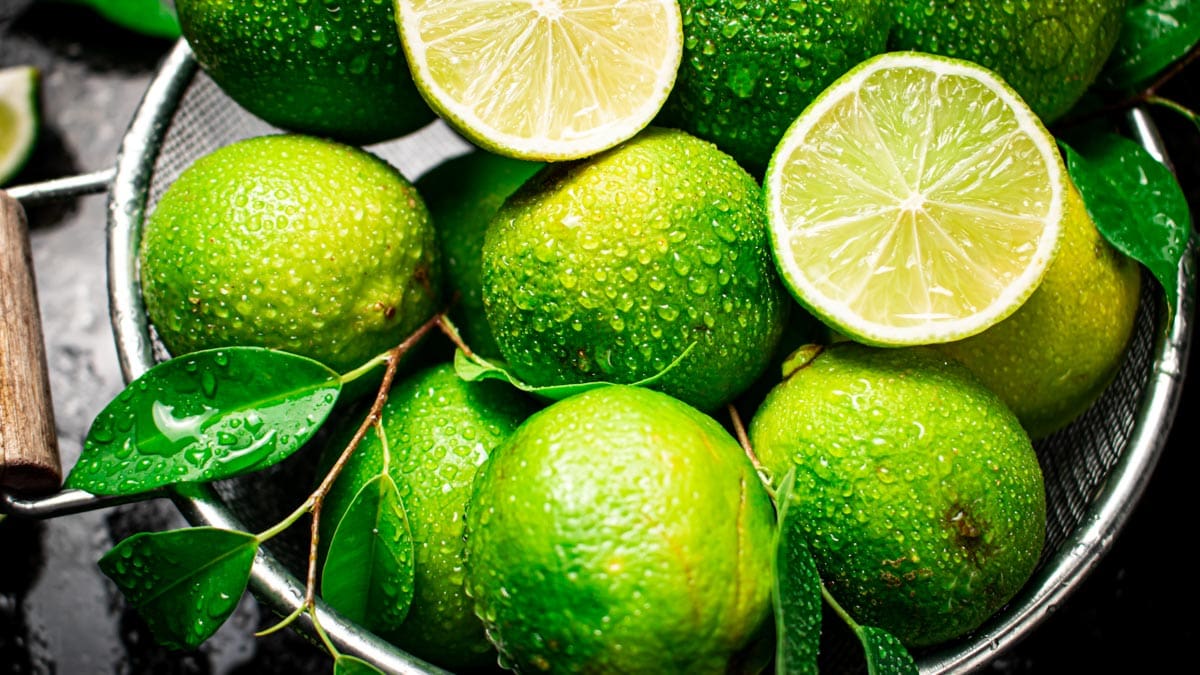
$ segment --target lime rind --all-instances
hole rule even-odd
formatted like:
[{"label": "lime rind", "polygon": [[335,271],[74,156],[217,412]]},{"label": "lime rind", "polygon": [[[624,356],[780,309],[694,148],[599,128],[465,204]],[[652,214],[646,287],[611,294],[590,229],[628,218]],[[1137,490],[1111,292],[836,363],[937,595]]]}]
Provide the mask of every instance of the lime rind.
[{"label": "lime rind", "polygon": [[678,3],[673,0],[634,0],[618,3],[598,3],[593,0],[517,0],[462,3],[457,0],[396,0],[396,13],[404,50],[418,88],[432,109],[476,145],[499,154],[529,160],[558,161],[588,157],[630,139],[650,123],[665,103],[675,81],[683,49],[682,20]]},{"label": "lime rind", "polygon": [[0,70],[0,185],[5,185],[19,172],[29,158],[36,143],[40,127],[40,115],[37,103],[39,84],[39,73],[35,66],[15,66]]},{"label": "lime rind", "polygon": [[800,304],[846,335],[864,343],[893,346],[947,342],[979,333],[1013,313],[1037,287],[1055,253],[1060,236],[1066,173],[1052,136],[1019,96],[995,74],[971,62],[914,52],[893,52],[868,59],[831,85],[792,123],[769,163],[764,186],[772,232],[772,247],[783,279]]}]

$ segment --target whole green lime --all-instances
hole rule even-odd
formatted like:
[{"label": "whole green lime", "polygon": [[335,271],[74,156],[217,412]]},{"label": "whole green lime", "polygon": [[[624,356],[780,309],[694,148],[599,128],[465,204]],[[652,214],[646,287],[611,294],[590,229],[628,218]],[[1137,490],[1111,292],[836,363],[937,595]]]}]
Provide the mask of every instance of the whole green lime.
[{"label": "whole green lime", "polygon": [[1101,235],[1089,215],[1078,191],[1072,187],[1068,192],[1063,238],[1055,257],[1039,287],[1012,316],[973,337],[937,346],[942,352],[962,362],[1005,401],[1035,440],[1062,428],[1088,409],[1109,385],[1120,368],[1133,333],[1141,287],[1141,269],[1137,262],[1112,247]]},{"label": "whole green lime", "polygon": [[467,509],[467,589],[506,665],[521,672],[654,673],[725,673],[733,659],[767,623],[771,605],[774,514],[772,502],[740,445],[711,418],[667,395],[644,388],[612,384],[564,399],[534,414],[492,454],[480,470]]},{"label": "whole green lime", "polygon": [[750,423],[750,444],[776,484],[791,470],[795,469],[794,503],[820,574],[830,592],[857,622],[886,629],[911,648],[936,644],[972,631],[1005,604],[1030,577],[1043,547],[1046,523],[1043,477],[1031,442],[1011,411],[964,367],[926,347],[875,348],[845,341],[828,347],[807,346],[794,355],[791,374],[771,392]]},{"label": "whole green lime", "polygon": [[758,176],[764,170],[778,141],[799,113],[829,84],[860,61],[885,50],[893,14],[890,2],[883,0],[811,0],[807,2],[779,2],[772,0],[681,0],[684,35],[684,54],[674,87],[656,123],[676,127],[711,141]]},{"label": "whole green lime", "polygon": [[[386,471],[398,488],[414,543],[414,597],[405,619],[394,624],[388,611],[369,612],[360,624],[418,657],[442,667],[456,670],[483,667],[497,658],[464,590],[464,511],[477,470],[493,450],[535,409],[533,402],[500,382],[467,382],[458,377],[450,364],[441,364],[416,373],[393,387],[383,410],[382,425],[388,441],[386,454],[378,434],[366,434],[328,494],[323,512],[321,541],[328,543],[355,495],[368,481]],[[334,434],[322,462],[328,466],[342,452],[362,420],[348,416]],[[326,568],[322,574],[358,574],[360,570]]]},{"label": "whole green lime", "polygon": [[896,4],[896,26],[889,40],[889,49],[922,51],[970,60],[993,70],[1010,84],[1045,122],[1052,122],[1068,111],[1095,80],[1116,43],[1123,20],[1126,0],[899,0]]},{"label": "whole green lime", "polygon": [[471,351],[486,357],[498,357],[500,352],[484,313],[481,288],[482,248],[488,224],[505,199],[541,167],[543,163],[526,161],[475,149],[467,154],[442,162],[417,180],[416,187],[425,200],[433,219],[444,264],[446,295],[458,297],[450,313]]},{"label": "whole green lime", "polygon": [[323,139],[291,134],[254,137],[219,148],[195,161],[168,186],[144,225],[139,252],[141,288],[147,315],[162,341],[173,355],[214,347],[238,345],[270,347],[309,356],[342,373],[397,345],[438,309],[440,277],[435,236],[428,211],[414,187],[392,166],[364,150]]},{"label": "whole green lime", "polygon": [[432,121],[435,117],[415,88],[403,53],[391,1],[351,2],[308,1],[264,2],[248,0],[177,0],[175,4],[182,33],[201,67],[228,96],[252,114],[280,129],[329,137],[356,145],[375,143],[407,134]]},{"label": "whole green lime", "polygon": [[660,373],[680,357],[684,357],[652,385],[706,411],[716,408],[747,388],[765,367],[778,340],[792,302],[779,281],[769,249],[761,190],[755,180],[717,146],[677,130],[652,128],[612,150],[582,161],[552,164],[528,181],[503,204],[490,224],[484,240],[482,284],[486,316],[505,360],[523,381],[538,386],[599,381],[632,384]]}]

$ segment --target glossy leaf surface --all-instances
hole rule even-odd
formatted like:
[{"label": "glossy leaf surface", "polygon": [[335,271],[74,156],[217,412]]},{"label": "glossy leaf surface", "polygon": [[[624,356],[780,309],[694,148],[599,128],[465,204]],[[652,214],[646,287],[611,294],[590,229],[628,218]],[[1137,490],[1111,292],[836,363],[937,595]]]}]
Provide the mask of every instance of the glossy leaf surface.
[{"label": "glossy leaf surface", "polygon": [[815,563],[809,551],[803,528],[790,506],[795,474],[794,470],[788,472],[775,495],[777,507],[777,526],[775,550],[776,583],[773,589],[773,605],[777,630],[776,674],[781,675],[805,675],[817,673],[822,614],[820,577]]},{"label": "glossy leaf surface", "polygon": [[1186,248],[1191,229],[1191,216],[1186,196],[1172,171],[1140,145],[1119,135],[1109,133],[1084,136],[1062,143],[1068,170],[1101,234],[1117,249],[1144,265],[1158,281],[1165,291],[1168,309],[1173,312],[1179,294],[1178,267]]},{"label": "glossy leaf surface", "polygon": [[1101,85],[1108,89],[1130,92],[1150,83],[1153,79],[1186,54],[1200,42],[1200,4],[1189,0],[1131,0],[1126,8],[1120,35],[1099,79]]},{"label": "glossy leaf surface", "polygon": [[206,482],[260,470],[286,459],[315,433],[331,411],[341,390],[340,375],[314,360],[284,352],[252,347],[234,347],[196,352],[158,364],[129,385],[96,417],[87,435],[81,457],[67,478],[66,485],[96,494],[134,494],[172,483]]},{"label": "glossy leaf surface", "polygon": [[[573,384],[540,386],[529,385],[510,372],[507,365],[499,361],[491,361],[477,355],[467,356],[461,349],[456,351],[454,364],[457,374],[466,381],[493,379],[502,380],[521,390],[553,400],[558,400],[593,389],[609,385],[612,383],[601,381]],[[633,386],[651,386],[678,365],[692,350],[697,344],[693,342],[677,357],[660,372],[631,384]]]},{"label": "glossy leaf surface", "polygon": [[872,626],[857,626],[855,631],[863,645],[870,675],[917,675],[918,669],[912,656],[898,639],[886,631]]},{"label": "glossy leaf surface", "polygon": [[321,589],[324,600],[348,618],[373,629],[398,627],[406,617],[414,595],[414,550],[411,532],[397,486],[388,473],[384,472],[370,479],[358,492],[338,523],[331,540],[322,573]]},{"label": "glossy leaf surface", "polygon": [[129,604],[146,622],[158,641],[168,647],[183,649],[196,648],[213,634],[233,612],[245,591],[259,542],[253,535],[242,532],[210,528],[188,528],[161,532],[143,532],[123,540],[98,561],[101,570],[116,583]]}]

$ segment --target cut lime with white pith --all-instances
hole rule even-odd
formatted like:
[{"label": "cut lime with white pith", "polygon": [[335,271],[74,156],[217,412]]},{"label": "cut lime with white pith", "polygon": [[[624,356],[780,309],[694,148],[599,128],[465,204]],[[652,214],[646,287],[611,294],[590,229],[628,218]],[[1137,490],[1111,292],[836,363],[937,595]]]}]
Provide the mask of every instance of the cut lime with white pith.
[{"label": "cut lime with white pith", "polygon": [[0,185],[6,184],[23,166],[31,153],[37,137],[39,126],[37,99],[38,85],[38,70],[32,66],[15,66],[0,70]]},{"label": "cut lime with white pith", "polygon": [[1013,313],[1038,286],[1056,250],[1063,214],[1063,197],[1068,178],[1053,137],[1023,101],[994,73],[969,62],[912,52],[893,52],[867,60],[836,81],[797,118],[777,147],[764,180],[774,253],[783,277],[798,301],[843,334],[862,342],[895,346],[946,342],[978,333]]},{"label": "cut lime with white pith", "polygon": [[682,52],[681,16],[676,0],[630,0],[616,3],[593,0],[395,0],[402,42],[417,86],[429,103],[444,119],[476,144],[500,154],[534,160],[563,160],[589,156],[628,139],[650,123],[664,103],[676,76]]}]

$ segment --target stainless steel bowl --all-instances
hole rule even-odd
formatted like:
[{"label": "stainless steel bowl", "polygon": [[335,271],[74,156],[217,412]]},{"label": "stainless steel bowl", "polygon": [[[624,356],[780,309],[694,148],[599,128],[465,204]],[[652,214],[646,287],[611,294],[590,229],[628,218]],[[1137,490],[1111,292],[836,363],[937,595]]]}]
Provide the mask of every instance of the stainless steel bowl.
[{"label": "stainless steel bowl", "polygon": [[[1048,532],[1044,555],[1034,575],[1018,596],[981,628],[961,640],[916,655],[922,673],[960,672],[982,666],[1034,629],[1066,599],[1108,551],[1137,502],[1162,451],[1179,402],[1194,315],[1196,242],[1194,236],[1178,271],[1181,294],[1172,314],[1166,311],[1158,285],[1146,282],[1128,359],[1101,399],[1070,427],[1036,444],[1047,484]],[[277,131],[238,107],[199,69],[186,44],[180,40],[149,87],[123,142],[109,199],[108,264],[112,322],[124,377],[131,381],[166,356],[147,321],[138,287],[136,251],[143,220],[164,190],[195,159],[235,140]],[[263,476],[171,491],[174,500],[190,523],[252,531],[274,523],[304,498],[278,489],[288,483],[269,473]],[[284,542],[273,542],[258,555],[253,569],[250,590],[268,609],[282,616],[290,614],[304,599],[302,558]],[[409,136],[369,148],[414,180],[441,161],[471,148],[440,121]],[[386,671],[402,673],[444,672],[416,659],[320,604],[320,620],[339,650],[365,658]],[[1136,110],[1129,116],[1129,134],[1165,161],[1165,150],[1148,116]],[[303,619],[297,626],[312,636],[311,622]],[[252,489],[257,497],[251,501],[239,497]],[[276,499],[261,496],[272,489]]]}]

